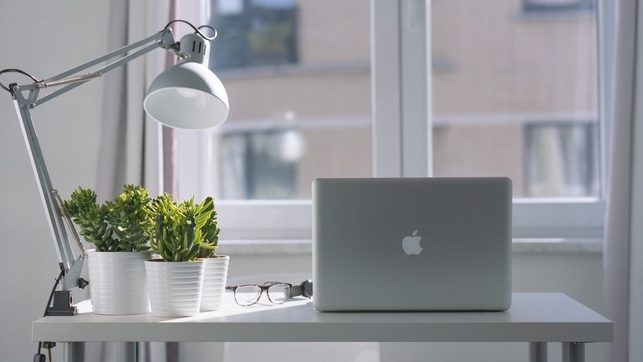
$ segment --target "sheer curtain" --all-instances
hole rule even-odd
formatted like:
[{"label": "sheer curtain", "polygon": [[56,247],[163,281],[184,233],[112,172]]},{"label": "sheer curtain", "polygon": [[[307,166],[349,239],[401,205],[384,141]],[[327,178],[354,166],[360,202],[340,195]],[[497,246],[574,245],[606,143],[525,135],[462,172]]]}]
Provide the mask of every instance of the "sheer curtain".
[{"label": "sheer curtain", "polygon": [[[152,196],[163,191],[163,178],[161,174],[163,157],[161,136],[163,127],[146,117],[142,105],[146,89],[151,82],[165,67],[165,52],[157,51],[135,60],[113,71],[105,80],[103,111],[97,185],[97,193],[100,199],[112,199],[121,191],[124,184],[130,183],[147,187]],[[161,30],[169,20],[170,0],[157,1],[153,0],[137,1],[111,0],[110,31],[108,45],[110,50],[116,49],[149,36]]]},{"label": "sheer curtain", "polygon": [[641,22],[643,9],[636,0],[619,0],[616,12],[616,47],[614,63],[614,84],[612,96],[612,126],[610,158],[606,240],[604,253],[606,316],[615,322],[615,340],[606,350],[605,361],[623,362],[643,360],[643,128],[643,56],[640,52],[643,48],[643,27]]},{"label": "sheer curtain", "polygon": [[[175,169],[173,165],[172,132],[163,131],[163,126],[146,117],[142,104],[147,87],[160,72],[165,69],[167,52],[159,51],[150,52],[145,56],[113,70],[105,79],[99,160],[96,190],[101,203],[107,199],[112,199],[121,192],[124,184],[135,184],[147,187],[152,196],[165,191],[163,182],[171,186]],[[110,0],[110,11],[108,49],[111,51],[140,40],[158,32],[170,21],[170,0]],[[85,359],[95,361],[111,361],[132,353],[136,348],[143,361],[176,361],[172,358],[175,354],[171,346],[161,343],[141,343],[137,349],[132,343],[86,343]],[[170,164],[167,168],[162,165],[164,159]],[[162,174],[165,170],[170,175],[166,179]]]}]

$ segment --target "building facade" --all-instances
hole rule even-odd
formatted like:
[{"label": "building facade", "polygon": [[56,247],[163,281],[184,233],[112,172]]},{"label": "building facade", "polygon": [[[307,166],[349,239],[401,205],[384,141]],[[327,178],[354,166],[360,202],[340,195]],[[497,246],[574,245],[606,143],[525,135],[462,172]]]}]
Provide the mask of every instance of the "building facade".
[{"label": "building facade", "polygon": [[[508,176],[514,181],[514,197],[577,197],[596,196],[599,191],[599,139],[596,7],[590,0],[543,1],[539,0],[432,0],[430,30],[432,65],[431,95],[433,135],[433,176]],[[212,23],[221,34],[213,44],[211,64],[227,88],[231,106],[230,118],[217,133],[219,197],[225,199],[310,199],[310,184],[315,177],[370,177],[372,173],[371,95],[369,1],[257,0],[214,0]]]}]

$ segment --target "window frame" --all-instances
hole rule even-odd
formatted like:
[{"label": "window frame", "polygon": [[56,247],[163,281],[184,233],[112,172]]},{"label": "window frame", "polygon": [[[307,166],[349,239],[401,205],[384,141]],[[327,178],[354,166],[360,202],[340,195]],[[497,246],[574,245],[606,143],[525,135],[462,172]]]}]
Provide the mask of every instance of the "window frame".
[{"label": "window frame", "polygon": [[[432,157],[430,144],[431,136],[431,98],[430,94],[431,74],[430,70],[431,48],[430,37],[426,37],[427,29],[431,29],[431,0],[390,1],[386,0],[371,0],[372,73],[373,89],[374,147],[375,177],[431,176]],[[572,239],[601,239],[604,233],[605,196],[605,152],[601,152],[602,163],[601,182],[601,196],[596,198],[533,199],[513,199],[513,239],[551,238]],[[605,83],[608,68],[603,66],[603,59],[610,56],[601,48],[599,78],[600,96],[599,103],[604,105],[607,94]],[[606,151],[605,122],[607,114],[601,111],[601,151]],[[599,7],[599,35],[611,24],[601,24],[601,11]],[[419,91],[417,87],[418,79],[424,79],[427,86]],[[427,150],[423,155],[410,150]],[[406,60],[411,55],[414,61]],[[423,134],[427,137],[417,137]],[[417,15],[424,15],[423,19]]]},{"label": "window frame", "polygon": [[[431,24],[431,0],[371,0],[370,16],[371,22],[371,55],[373,158],[373,177],[415,177],[432,176],[431,129],[431,73],[430,68],[431,46],[427,31]],[[610,73],[606,61],[612,52],[601,45],[606,29],[613,25],[608,21],[602,24],[601,9],[603,1],[599,1],[599,78],[601,143],[601,196],[593,198],[543,199],[513,199],[513,239],[551,239],[595,240],[603,238],[605,222],[605,164],[609,126],[605,120],[608,112],[602,104],[609,104],[607,88]],[[248,200],[238,201],[218,200],[217,206],[220,223],[226,227],[222,229],[221,238],[226,243],[270,240],[311,241],[313,213],[311,200]],[[194,173],[191,179],[196,184],[189,187],[189,191],[198,197],[206,194],[201,171]],[[205,138],[192,133],[188,136],[198,140],[194,145],[202,150],[213,149]]]}]

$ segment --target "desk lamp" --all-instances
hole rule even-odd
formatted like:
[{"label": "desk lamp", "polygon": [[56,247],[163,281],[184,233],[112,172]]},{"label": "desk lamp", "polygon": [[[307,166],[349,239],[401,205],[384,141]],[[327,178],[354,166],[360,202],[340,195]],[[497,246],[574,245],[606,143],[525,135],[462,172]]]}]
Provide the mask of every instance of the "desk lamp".
[{"label": "desk lamp", "polygon": [[[213,127],[225,121],[229,110],[227,94],[221,82],[207,67],[209,56],[209,42],[216,37],[216,30],[209,26],[197,27],[183,20],[173,20],[159,32],[145,39],[109,53],[99,58],[44,80],[40,80],[20,69],[3,69],[0,74],[14,72],[30,77],[33,83],[23,85],[13,84],[0,86],[11,94],[35,175],[60,264],[61,272],[48,303],[47,315],[73,315],[78,313],[71,303],[71,289],[78,287],[83,288],[89,283],[79,276],[87,254],[68,216],[64,215],[61,199],[52,185],[49,176],[32,121],[30,110],[92,79],[96,78],[157,48],[162,48],[175,53],[179,59],[177,64],[160,74],[151,84],[144,99],[143,107],[148,115],[155,120],[171,127],[193,129]],[[184,36],[180,42],[176,42],[170,25],[176,22],[186,23],[194,29],[193,33]],[[79,256],[75,258],[64,222],[72,235],[79,250]],[[90,73],[78,74],[108,61],[112,62]],[[41,90],[53,87],[63,87],[42,96]],[[209,28],[215,33],[211,38],[203,34],[202,28]],[[56,290],[59,283],[61,290]]]}]

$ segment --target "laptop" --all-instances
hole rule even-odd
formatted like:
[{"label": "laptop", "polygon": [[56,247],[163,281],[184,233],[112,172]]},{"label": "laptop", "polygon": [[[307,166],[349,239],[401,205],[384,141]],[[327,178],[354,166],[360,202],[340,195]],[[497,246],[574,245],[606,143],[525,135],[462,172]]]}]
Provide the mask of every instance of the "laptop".
[{"label": "laptop", "polygon": [[320,311],[499,311],[509,309],[511,302],[511,242],[512,184],[509,178],[324,178],[313,180],[312,189],[313,211],[313,255],[314,307]]}]

